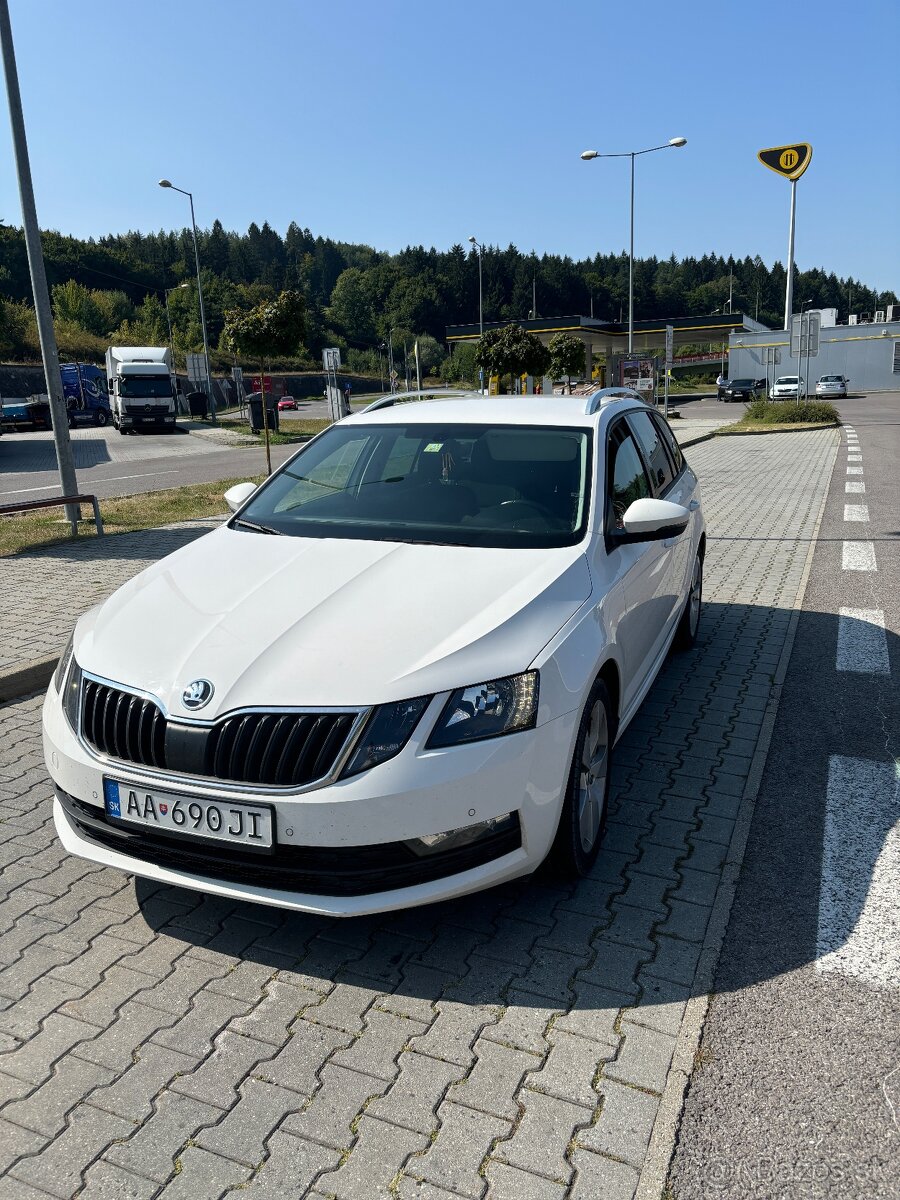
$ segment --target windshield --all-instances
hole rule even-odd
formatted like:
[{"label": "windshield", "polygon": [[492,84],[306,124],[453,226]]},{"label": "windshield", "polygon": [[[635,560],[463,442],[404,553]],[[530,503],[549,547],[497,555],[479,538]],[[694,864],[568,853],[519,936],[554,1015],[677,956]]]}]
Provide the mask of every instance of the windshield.
[{"label": "windshield", "polygon": [[172,398],[172,387],[169,375],[163,376],[119,376],[120,395],[129,398],[146,398],[159,397]]},{"label": "windshield", "polygon": [[729,386],[733,388],[749,388],[753,386],[755,381],[751,379],[736,379],[731,381]]},{"label": "windshield", "polygon": [[781,377],[776,380],[776,385],[794,385],[798,383],[798,377]]},{"label": "windshield", "polygon": [[239,528],[244,520],[272,531],[297,537],[342,538],[467,546],[549,548],[578,543],[586,527],[589,494],[591,431],[581,429],[511,426],[412,424],[375,425],[334,425],[291,460],[260,489],[234,524]]}]

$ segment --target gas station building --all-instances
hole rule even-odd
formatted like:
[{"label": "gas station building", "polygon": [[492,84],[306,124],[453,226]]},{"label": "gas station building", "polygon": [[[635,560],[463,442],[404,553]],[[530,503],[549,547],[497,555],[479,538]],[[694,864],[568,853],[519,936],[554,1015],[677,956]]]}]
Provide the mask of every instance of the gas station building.
[{"label": "gas station building", "polygon": [[[714,368],[717,361],[725,362],[729,340],[737,336],[768,332],[765,326],[741,313],[635,321],[633,331],[633,353],[628,354],[628,324],[584,316],[550,317],[515,321],[485,322],[484,330],[500,328],[512,323],[535,335],[546,345],[556,333],[566,333],[579,337],[584,342],[587,364],[593,354],[606,356],[606,368],[602,382],[606,386],[637,385],[636,371],[641,370],[638,364],[658,359],[662,371],[665,349],[667,325],[672,327],[674,348],[686,345],[708,344],[712,348],[704,361],[691,360],[689,366]],[[478,342],[481,328],[476,324],[447,326],[446,339],[450,347],[466,342]]]}]

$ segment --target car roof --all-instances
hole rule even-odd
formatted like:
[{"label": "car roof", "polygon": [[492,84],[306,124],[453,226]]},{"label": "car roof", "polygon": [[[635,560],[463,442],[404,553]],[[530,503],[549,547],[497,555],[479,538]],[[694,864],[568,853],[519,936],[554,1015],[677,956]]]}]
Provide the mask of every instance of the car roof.
[{"label": "car roof", "polygon": [[[432,399],[405,400],[401,398],[383,407],[371,407],[346,418],[342,423],[365,424],[500,424],[509,425],[594,428],[609,414],[649,408],[640,398],[627,394],[621,389],[607,389],[594,392],[593,396],[525,395],[482,396],[477,394],[437,395]],[[620,399],[613,392],[624,392]]]}]

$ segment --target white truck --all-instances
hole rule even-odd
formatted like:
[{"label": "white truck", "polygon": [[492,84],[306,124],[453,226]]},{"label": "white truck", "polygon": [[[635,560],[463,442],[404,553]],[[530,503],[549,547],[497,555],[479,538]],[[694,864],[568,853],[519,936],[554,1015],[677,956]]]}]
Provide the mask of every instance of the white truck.
[{"label": "white truck", "polygon": [[176,425],[175,379],[172,373],[171,355],[168,348],[148,347],[109,347],[106,353],[106,375],[113,423],[122,435],[142,429],[166,429],[174,433]]}]

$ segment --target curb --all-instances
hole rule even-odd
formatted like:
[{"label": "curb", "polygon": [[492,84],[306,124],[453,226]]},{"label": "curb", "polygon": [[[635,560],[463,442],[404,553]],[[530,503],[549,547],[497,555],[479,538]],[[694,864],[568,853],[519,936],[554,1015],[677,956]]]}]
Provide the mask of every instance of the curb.
[{"label": "curb", "polygon": [[724,426],[722,431],[711,436],[763,436],[771,434],[803,433],[818,432],[824,429],[833,429],[837,430],[843,427],[843,422],[826,424],[808,425],[801,427],[787,428],[747,429],[736,430],[730,433],[723,432],[731,426]]},{"label": "curb", "polygon": [[59,659],[59,654],[27,662],[15,669],[0,671],[0,704],[16,700],[28,694],[43,690],[50,681]]},{"label": "curb", "polygon": [[[635,1194],[635,1200],[659,1200],[663,1192],[676,1143],[685,1094],[691,1078],[715,980],[715,973],[728,925],[775,724],[784,682],[789,665],[818,537],[830,489],[830,484],[825,489],[810,542],[786,637],[776,670],[772,688],[713,906],[692,987],[693,992],[703,989],[702,994],[694,994],[688,999],[668,1074]],[[837,462],[836,452],[831,475]]]},{"label": "curb", "polygon": [[717,435],[712,432],[701,434],[681,440],[677,439],[679,448],[684,449],[710,440]]}]

